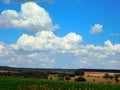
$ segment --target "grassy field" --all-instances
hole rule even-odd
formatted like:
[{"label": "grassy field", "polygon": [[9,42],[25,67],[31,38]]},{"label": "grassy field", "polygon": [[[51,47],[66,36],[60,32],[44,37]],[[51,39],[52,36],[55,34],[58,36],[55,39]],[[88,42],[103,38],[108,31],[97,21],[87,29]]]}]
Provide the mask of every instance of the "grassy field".
[{"label": "grassy field", "polygon": [[0,90],[120,90],[120,85],[116,85],[104,84],[96,84],[84,83],[70,82],[60,81],[44,80],[32,78],[26,78],[18,77],[14,77],[0,76]]}]

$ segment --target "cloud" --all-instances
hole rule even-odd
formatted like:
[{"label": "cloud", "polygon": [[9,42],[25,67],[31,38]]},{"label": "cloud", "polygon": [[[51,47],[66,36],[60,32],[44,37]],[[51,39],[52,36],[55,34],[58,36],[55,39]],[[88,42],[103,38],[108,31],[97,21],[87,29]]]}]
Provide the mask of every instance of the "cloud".
[{"label": "cloud", "polygon": [[101,33],[103,30],[103,25],[97,24],[96,24],[93,26],[92,27],[90,31],[91,34]]},{"label": "cloud", "polygon": [[48,50],[56,50],[54,51],[61,50],[68,50],[77,49],[78,45],[82,40],[82,38],[79,34],[78,36],[77,34],[72,32],[63,37],[57,37],[53,32],[49,31],[41,31],[37,33],[36,36],[30,36],[26,34],[24,34],[17,40],[17,44],[12,46],[15,47],[17,49],[21,49],[27,51],[33,51]]},{"label": "cloud", "polygon": [[[70,49],[67,49],[63,46],[62,50],[59,49],[60,47],[58,48],[55,47],[55,45],[59,44],[58,45],[61,45],[62,44],[62,42],[61,43],[57,43],[54,45],[53,42],[52,45],[51,45],[51,42],[48,43],[47,44],[44,44],[44,43],[40,43],[43,44],[42,48],[38,49],[37,47],[36,49],[32,49],[36,47],[35,45],[37,44],[33,44],[31,43],[31,51],[30,48],[25,48],[25,46],[23,47],[20,46],[19,48],[21,47],[21,49],[14,49],[14,47],[13,47],[14,45],[12,46],[13,50],[21,51],[21,52],[24,55],[24,57],[19,55],[21,57],[23,57],[24,58],[24,60],[30,60],[30,58],[33,58],[34,60],[33,60],[34,62],[38,62],[36,61],[37,60],[37,57],[39,59],[39,58],[43,58],[42,56],[44,56],[45,55],[45,57],[44,58],[47,57],[48,59],[45,59],[46,62],[51,62],[53,64],[48,66],[49,66],[55,65],[52,62],[54,62],[54,63],[57,62],[57,60],[59,60],[58,58],[63,58],[59,62],[61,61],[61,62],[66,62],[66,64],[63,65],[67,65],[67,63],[70,63],[70,61],[72,62],[73,61],[73,65],[72,66],[73,68],[98,68],[98,69],[119,69],[120,67],[119,65],[120,65],[120,60],[119,59],[120,58],[120,44],[114,44],[113,46],[112,42],[108,40],[104,42],[104,46],[95,46],[95,45],[82,45],[82,44],[80,44],[77,47],[75,47],[76,49],[72,49],[71,47]],[[26,55],[26,54],[24,54],[23,52],[32,52],[31,54],[28,54]],[[59,65],[60,63],[56,63],[56,66],[61,66]],[[56,57],[56,58],[49,59],[49,57]],[[52,34],[47,36],[49,36],[53,37],[53,35]],[[73,58],[72,61],[71,60],[69,60],[69,58]],[[49,45],[53,46],[53,48],[52,47],[48,47]],[[44,52],[47,50],[47,53],[46,54]],[[64,43],[63,39],[64,37],[61,38]],[[47,43],[49,40],[45,40]],[[34,37],[35,39],[39,37]],[[44,55],[41,54],[41,53],[44,53]],[[48,37],[44,37],[44,38],[48,38]],[[42,52],[38,54],[38,52]],[[50,56],[46,56],[46,55],[50,55]],[[65,36],[66,39],[67,35]],[[43,62],[42,65],[44,66]],[[40,34],[41,36],[44,36]],[[52,39],[54,41],[55,39]],[[45,35],[45,33],[43,33]],[[38,42],[37,40],[36,42]],[[40,46],[39,44],[38,46]],[[46,45],[48,45],[47,47]],[[34,52],[33,50],[35,50]],[[36,51],[37,49],[38,51]],[[39,42],[40,42],[40,39]],[[30,46],[30,43],[29,43]],[[62,54],[62,55],[59,55]],[[41,59],[44,60],[44,59]],[[59,67],[62,68],[62,67]],[[75,39],[77,41],[77,40]]]},{"label": "cloud", "polygon": [[44,30],[48,31],[52,31],[58,28],[58,25],[55,25],[55,27],[52,23],[52,21],[49,15],[45,9],[37,5],[36,3],[32,2],[28,2],[26,3],[21,5],[21,10],[18,14],[16,11],[12,10],[7,10],[3,11],[1,15],[0,16],[0,27],[3,28],[13,28],[22,29],[35,31],[36,30],[40,31]]},{"label": "cloud", "polygon": [[24,2],[44,2],[53,3],[54,0],[13,0],[11,1],[15,3]]},{"label": "cloud", "polygon": [[[73,63],[72,67],[75,68],[94,68],[113,69],[118,69],[120,68],[119,63],[120,65],[119,57],[120,59],[120,44],[114,44],[114,46],[110,40],[105,41],[103,46],[97,46],[90,44],[92,45],[83,45],[79,43],[82,41],[82,37],[81,36],[74,33],[70,33],[63,37],[58,37],[52,32],[45,31],[41,31],[36,34],[36,36],[30,36],[26,34],[23,35],[18,39],[17,44],[12,45],[10,46],[16,50],[21,50],[29,52],[43,52],[47,51],[48,52],[47,54],[52,56],[53,57],[60,56],[59,58],[61,58],[63,59],[59,61],[63,62],[69,62],[69,59],[66,60],[66,58],[74,57],[73,59]],[[35,57],[36,55],[37,54],[32,54],[28,56],[31,57]],[[52,58],[56,61],[58,60],[58,57],[56,58]],[[59,63],[56,63],[56,66],[59,66]],[[16,47],[18,48],[15,48]],[[63,55],[60,55],[61,54]],[[44,67],[44,64],[43,65]]]},{"label": "cloud", "polygon": [[4,0],[4,3],[9,4],[10,2],[10,0]]},{"label": "cloud", "polygon": [[2,45],[2,52],[0,52],[0,65],[3,66],[19,67],[27,67],[31,68],[29,67],[34,68],[52,68],[54,66],[55,60],[51,58],[47,57],[49,56],[47,55],[43,52],[29,52],[18,50],[16,50],[9,45],[5,46],[4,45],[4,49]]},{"label": "cloud", "polygon": [[4,50],[4,46],[1,42],[0,45],[0,53],[2,53],[3,48]]},{"label": "cloud", "polygon": [[13,3],[18,3],[31,2],[46,2],[50,4],[51,4],[55,1],[53,0],[3,0],[5,4],[6,2],[6,4]]},{"label": "cloud", "polygon": [[119,33],[110,33],[110,36],[116,36],[116,37],[120,35]]},{"label": "cloud", "polygon": [[[60,43],[56,43],[55,45],[50,41],[48,44],[40,43],[43,44],[42,48],[34,48],[36,47],[36,45],[34,41],[34,45],[32,41],[31,46],[31,51],[30,48],[25,48],[28,46],[25,43],[22,48],[22,46],[19,46],[19,49],[18,47],[18,43],[15,45],[8,45],[8,46],[1,44],[0,47],[2,47],[0,50],[1,51],[3,51],[0,54],[0,65],[14,66],[17,67],[31,67],[40,68],[44,67],[45,68],[49,68],[61,66],[58,68],[62,68],[62,66],[60,63],[64,63],[64,65],[66,65],[70,64],[69,66],[72,66],[72,68],[90,68],[109,69],[119,69],[120,67],[120,59],[119,61],[120,55],[120,44],[115,44],[113,45],[111,41],[107,40],[108,41],[105,41],[103,46],[88,45],[84,45],[80,44],[76,47],[75,48],[77,49],[67,49],[63,46],[62,50],[60,50],[60,49],[54,46],[58,44],[61,45],[64,41],[63,40],[63,38],[67,38],[69,35],[69,34],[65,36],[60,38],[63,42]],[[38,33],[41,33],[37,35],[39,35],[43,37],[41,40],[44,38],[48,38],[53,37],[54,34],[47,35],[47,37],[45,33],[49,33],[46,31],[45,30],[44,34],[43,31]],[[36,36],[32,36],[35,39],[39,39],[39,40],[35,42],[42,42],[40,41],[40,37]],[[47,47],[50,45],[51,45],[51,42],[53,46],[54,48]],[[55,38],[54,39],[50,39],[54,42]],[[73,62],[73,66],[72,64],[69,63]],[[27,37],[31,38],[31,36],[29,36]],[[45,40],[47,42],[50,40]],[[75,41],[78,41],[76,38]],[[24,44],[24,39],[23,42]],[[72,40],[67,40],[70,41]],[[41,34],[42,32],[43,34]],[[26,46],[24,46],[25,44]],[[39,47],[39,45],[37,46]],[[48,46],[46,46],[47,44]],[[46,47],[46,51],[45,49]],[[64,54],[63,52],[64,50]],[[30,43],[29,44],[30,46]],[[58,61],[59,60],[61,61]]]},{"label": "cloud", "polygon": [[100,46],[88,45],[84,46],[82,45],[78,50],[73,52],[73,54],[75,54],[78,59],[79,60],[74,61],[73,63],[77,66],[81,68],[99,68],[99,69],[101,68],[112,69],[110,68],[114,69],[118,69],[120,68],[119,63],[120,65],[120,59],[119,61],[120,55],[120,44],[114,44],[114,45],[110,42],[112,41],[107,40],[106,42],[105,40],[104,46]]},{"label": "cloud", "polygon": [[[61,69],[63,64],[64,65],[63,67],[69,65],[69,67],[78,68],[107,68],[111,69],[111,68],[115,69],[119,69],[120,67],[120,44],[114,44],[109,40],[105,41],[103,46],[96,46],[92,44],[90,45],[82,45],[82,43],[79,43],[83,41],[82,36],[73,32],[69,33],[65,36],[61,37],[56,36],[53,32],[57,27],[56,25],[53,25],[52,20],[49,15],[45,10],[45,9],[37,5],[36,3],[32,2],[28,2],[26,3],[21,5],[21,11],[17,12],[13,10],[4,10],[0,16],[0,27],[5,28],[13,28],[30,30],[37,31],[36,35],[32,35],[24,34],[19,37],[15,44],[5,45],[7,44],[0,43],[0,65],[19,67],[25,67],[42,68],[47,68],[62,66],[60,67]],[[90,33],[93,34],[99,33],[103,31],[102,26],[103,28],[103,26],[99,24],[95,24],[91,29]],[[73,64],[70,63],[74,62],[73,63]]]}]

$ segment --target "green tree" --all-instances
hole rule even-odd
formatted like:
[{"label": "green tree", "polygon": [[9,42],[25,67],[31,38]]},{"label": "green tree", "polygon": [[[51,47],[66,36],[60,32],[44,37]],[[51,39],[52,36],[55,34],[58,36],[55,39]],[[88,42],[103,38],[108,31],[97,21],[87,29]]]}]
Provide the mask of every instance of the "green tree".
[{"label": "green tree", "polygon": [[76,74],[74,75],[82,75],[83,77],[84,73],[84,70],[77,69],[77,71],[76,69],[74,73]]},{"label": "green tree", "polygon": [[120,74],[114,74],[114,79],[118,84],[119,80],[118,80],[120,76]]},{"label": "green tree", "polygon": [[110,75],[107,73],[102,77],[107,79],[110,78]]}]

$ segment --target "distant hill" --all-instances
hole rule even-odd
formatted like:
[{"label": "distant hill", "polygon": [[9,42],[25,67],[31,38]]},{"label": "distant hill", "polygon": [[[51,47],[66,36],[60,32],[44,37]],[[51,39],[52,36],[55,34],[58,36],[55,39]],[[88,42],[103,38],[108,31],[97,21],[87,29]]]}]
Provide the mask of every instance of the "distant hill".
[{"label": "distant hill", "polygon": [[0,66],[0,70],[10,70],[14,71],[19,70],[23,70],[27,71],[25,70],[30,71],[28,70],[33,71],[72,71],[79,70],[82,71],[80,70],[84,71],[97,72],[109,72],[120,73],[120,70],[114,69],[64,69],[50,68],[20,68],[12,67],[4,66]]}]

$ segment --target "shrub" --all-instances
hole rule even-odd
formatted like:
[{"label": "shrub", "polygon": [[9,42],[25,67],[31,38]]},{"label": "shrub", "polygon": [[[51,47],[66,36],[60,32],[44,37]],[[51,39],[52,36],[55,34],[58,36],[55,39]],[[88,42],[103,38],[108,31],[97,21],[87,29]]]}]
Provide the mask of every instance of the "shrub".
[{"label": "shrub", "polygon": [[114,80],[118,83],[119,82],[118,78],[120,77],[120,74],[114,74]]},{"label": "shrub", "polygon": [[68,82],[71,78],[72,77],[66,76],[65,75],[65,80],[68,80]]},{"label": "shrub", "polygon": [[78,78],[75,78],[75,81],[80,82],[85,82],[87,80],[84,78],[79,76]]}]

